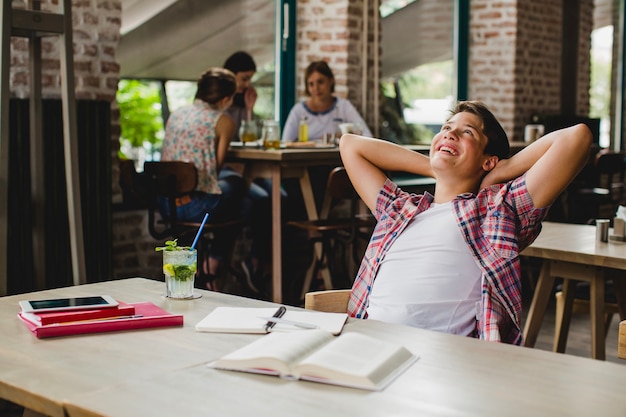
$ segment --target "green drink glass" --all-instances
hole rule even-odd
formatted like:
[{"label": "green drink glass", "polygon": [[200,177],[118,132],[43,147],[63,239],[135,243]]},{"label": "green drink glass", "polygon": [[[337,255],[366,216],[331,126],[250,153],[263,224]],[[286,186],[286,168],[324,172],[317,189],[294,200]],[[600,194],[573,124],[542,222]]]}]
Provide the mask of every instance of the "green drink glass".
[{"label": "green drink glass", "polygon": [[166,297],[177,299],[189,299],[194,297],[193,291],[194,287],[194,281],[197,268],[197,250],[181,249],[183,250],[163,250],[163,271],[165,276],[166,288]]}]

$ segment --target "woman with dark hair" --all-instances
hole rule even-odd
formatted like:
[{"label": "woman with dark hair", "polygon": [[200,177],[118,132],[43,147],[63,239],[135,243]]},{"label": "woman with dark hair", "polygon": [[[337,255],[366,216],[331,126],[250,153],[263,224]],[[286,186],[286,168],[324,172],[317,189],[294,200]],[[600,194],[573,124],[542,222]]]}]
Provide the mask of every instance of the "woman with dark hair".
[{"label": "woman with dark hair", "polygon": [[[269,264],[271,241],[271,225],[269,221],[271,212],[270,196],[271,190],[271,180],[258,178],[250,183],[247,195],[243,202],[242,215],[247,222],[251,233],[252,240],[251,255],[240,264],[246,276],[248,286],[255,291],[265,284],[263,274],[264,267]],[[251,55],[243,51],[238,51],[229,56],[223,66],[234,73],[237,80],[237,90],[232,105],[226,112],[231,118],[235,126],[232,136],[232,141],[240,141],[239,132],[243,120],[253,120],[253,108],[257,99],[257,93],[251,82],[252,78],[256,71],[256,64]],[[225,167],[221,175],[239,175],[230,167]],[[286,200],[287,194],[281,190],[282,197]]]},{"label": "woman with dark hair", "polygon": [[[190,194],[177,199],[176,215],[180,221],[202,222],[206,212],[209,213],[209,222],[227,219],[240,211],[245,188],[245,184],[242,178],[236,175],[218,176],[222,168],[234,129],[234,122],[223,113],[231,106],[237,87],[235,76],[231,71],[220,68],[210,68],[198,80],[195,98],[192,104],[181,108],[172,113],[167,121],[161,161],[180,161],[193,162],[198,171],[198,184],[196,190]],[[220,253],[211,254],[208,265],[203,265],[210,277],[215,277],[219,265]],[[168,201],[163,199],[160,203],[161,214],[169,213]],[[207,288],[211,289],[211,278],[207,284]]]},{"label": "woman with dark hair", "polygon": [[242,51],[238,51],[228,57],[224,64],[224,68],[229,70],[234,73],[237,81],[237,91],[234,97],[232,106],[227,110],[227,114],[231,117],[235,124],[235,129],[233,135],[233,141],[239,141],[239,130],[242,120],[251,120],[253,115],[253,108],[257,99],[257,93],[251,82],[251,80],[256,71],[256,64],[252,57],[246,52]]},{"label": "woman with dark hair", "polygon": [[294,105],[287,118],[282,135],[282,142],[290,142],[298,139],[299,122],[306,117],[308,125],[308,137],[312,139],[320,139],[326,134],[335,134],[339,123],[353,123],[363,136],[372,136],[371,132],[358,112],[347,99],[339,98],[334,95],[335,83],[333,72],[325,61],[313,61],[307,68],[305,72],[305,93],[308,98]]}]

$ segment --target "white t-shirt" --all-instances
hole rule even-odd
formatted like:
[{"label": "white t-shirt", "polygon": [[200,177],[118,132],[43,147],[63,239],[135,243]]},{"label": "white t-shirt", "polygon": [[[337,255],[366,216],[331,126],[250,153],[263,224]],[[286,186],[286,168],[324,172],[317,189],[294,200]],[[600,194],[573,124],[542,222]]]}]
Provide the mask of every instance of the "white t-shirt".
[{"label": "white t-shirt", "polygon": [[442,204],[434,204],[427,210],[415,217],[392,245],[380,265],[370,296],[367,310],[369,318],[454,334],[469,335],[475,330],[476,306],[480,301],[481,281],[482,274],[461,234],[454,215],[451,202]]}]

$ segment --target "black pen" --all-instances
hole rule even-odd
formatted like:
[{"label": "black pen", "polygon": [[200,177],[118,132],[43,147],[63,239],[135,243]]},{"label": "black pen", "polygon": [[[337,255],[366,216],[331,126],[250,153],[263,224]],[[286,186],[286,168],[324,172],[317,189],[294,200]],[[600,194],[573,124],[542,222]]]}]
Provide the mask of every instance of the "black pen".
[{"label": "black pen", "polygon": [[[286,307],[284,306],[280,306],[276,312],[272,317],[275,318],[280,318],[284,315],[286,311]],[[265,326],[265,331],[267,332],[276,325],[276,322],[272,321],[268,321]]]}]

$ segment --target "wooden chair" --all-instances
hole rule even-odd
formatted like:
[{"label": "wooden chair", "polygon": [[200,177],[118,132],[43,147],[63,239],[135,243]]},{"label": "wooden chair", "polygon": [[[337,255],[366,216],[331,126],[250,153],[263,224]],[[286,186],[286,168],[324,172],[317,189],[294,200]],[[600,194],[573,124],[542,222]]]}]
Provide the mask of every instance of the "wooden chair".
[{"label": "wooden chair", "polygon": [[597,218],[613,218],[617,209],[624,197],[625,188],[624,179],[626,169],[625,154],[605,149],[598,152],[583,169],[572,182],[568,188],[568,207],[570,220],[577,223],[590,223]]},{"label": "wooden chair", "polygon": [[[329,174],[322,206],[320,213],[320,219],[316,220],[288,221],[287,225],[306,231],[309,235],[309,241],[312,245],[314,250],[313,260],[306,272],[301,295],[301,300],[309,290],[313,279],[320,271],[324,279],[325,290],[333,289],[332,274],[337,282],[340,271],[340,263],[346,260],[345,252],[350,248],[353,264],[359,266],[361,255],[359,243],[369,240],[375,221],[372,215],[362,215],[358,213],[360,199],[353,186],[344,167],[336,167]],[[348,214],[337,217],[331,216],[331,208],[342,201],[349,204]],[[350,276],[350,271],[345,273]]]},{"label": "wooden chair", "polygon": [[[178,221],[176,213],[176,205],[177,199],[183,199],[196,189],[198,178],[197,169],[193,163],[180,161],[150,161],[144,163],[144,170],[143,183],[148,202],[148,228],[151,236],[157,239],[163,239],[169,237],[178,238],[179,244],[190,245],[201,226],[199,222]],[[216,234],[223,236],[231,236],[227,239],[228,250],[222,251],[230,256],[224,257],[222,265],[228,272],[234,274],[231,264],[231,258],[234,248],[236,237],[242,229],[244,221],[240,218],[215,222],[208,221],[203,227],[202,238],[198,247],[198,273],[200,284],[210,279],[202,267],[204,260],[208,258],[212,247],[215,243]],[[167,217],[160,216],[158,198],[164,198],[168,199],[169,211]]]},{"label": "wooden chair", "polygon": [[619,323],[619,333],[617,337],[617,357],[622,359],[626,359],[626,320]]},{"label": "wooden chair", "polygon": [[[576,283],[571,306],[568,308],[563,292],[557,289],[555,296],[556,301],[555,322],[555,330],[553,348],[554,352],[565,352],[568,331],[572,315],[579,313],[589,313],[590,309],[589,292],[589,287],[588,283]],[[605,311],[604,318],[605,338],[608,333],[613,315],[619,313],[618,305],[615,301],[611,299],[613,295],[612,286],[608,284],[605,289],[605,302],[604,307]],[[563,326],[563,332],[559,335],[559,331]]]},{"label": "wooden chair", "polygon": [[351,290],[347,289],[343,289],[341,290],[330,290],[309,292],[305,294],[304,298],[305,302],[304,307],[306,309],[324,312],[331,312],[344,313],[347,311],[347,307]]}]

